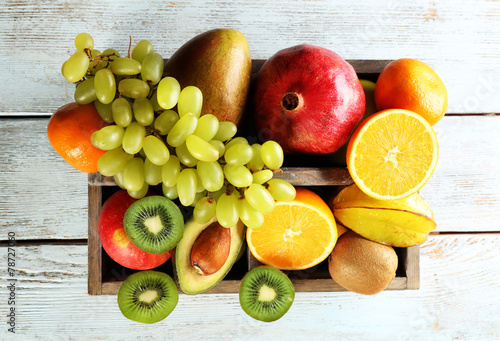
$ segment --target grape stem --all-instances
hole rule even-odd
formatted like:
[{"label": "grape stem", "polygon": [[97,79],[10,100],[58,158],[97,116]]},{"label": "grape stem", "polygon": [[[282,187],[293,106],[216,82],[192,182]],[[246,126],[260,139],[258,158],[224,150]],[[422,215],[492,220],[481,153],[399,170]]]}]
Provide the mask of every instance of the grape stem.
[{"label": "grape stem", "polygon": [[130,35],[129,45],[128,54],[128,58],[133,58],[131,57],[132,47],[132,35]]}]

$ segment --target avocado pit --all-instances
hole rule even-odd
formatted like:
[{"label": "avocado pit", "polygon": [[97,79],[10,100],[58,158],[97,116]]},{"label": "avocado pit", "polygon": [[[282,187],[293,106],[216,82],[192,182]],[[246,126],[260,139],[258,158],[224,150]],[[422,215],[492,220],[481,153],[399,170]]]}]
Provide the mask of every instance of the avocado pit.
[{"label": "avocado pit", "polygon": [[201,276],[205,276],[213,274],[217,272],[222,268],[229,256],[231,245],[231,230],[227,228],[222,227],[218,222],[214,222],[202,231],[192,246],[190,258],[191,264]]}]

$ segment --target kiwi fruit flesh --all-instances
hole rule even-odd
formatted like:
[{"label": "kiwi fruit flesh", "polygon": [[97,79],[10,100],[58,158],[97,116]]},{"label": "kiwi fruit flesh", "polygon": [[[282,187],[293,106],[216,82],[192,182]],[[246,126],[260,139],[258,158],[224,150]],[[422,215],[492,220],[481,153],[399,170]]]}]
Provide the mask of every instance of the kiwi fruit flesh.
[{"label": "kiwi fruit flesh", "polygon": [[171,200],[163,196],[147,196],[133,203],[127,210],[125,214],[123,224],[126,232],[132,243],[145,252],[155,254],[162,254],[174,248],[182,237],[184,230],[184,218],[178,206]]},{"label": "kiwi fruit flesh", "polygon": [[395,277],[398,264],[398,257],[393,247],[375,242],[367,239],[359,235],[352,231],[349,231],[340,236],[329,258],[329,272],[334,281],[347,290],[366,295],[374,295],[384,290]]},{"label": "kiwi fruit flesh", "polygon": [[257,320],[267,322],[271,322],[279,319],[284,316],[291,306],[295,297],[295,292],[293,284],[290,280],[284,273],[277,269],[269,266],[259,266],[252,269],[245,275],[240,284],[239,297],[240,304],[243,310],[251,317]]},{"label": "kiwi fruit flesh", "polygon": [[122,284],[118,292],[117,299],[119,308],[124,316],[131,320],[143,323],[156,323],[166,318],[174,309],[178,302],[178,289],[173,279],[168,274],[161,272],[148,270],[135,273],[128,277]]}]

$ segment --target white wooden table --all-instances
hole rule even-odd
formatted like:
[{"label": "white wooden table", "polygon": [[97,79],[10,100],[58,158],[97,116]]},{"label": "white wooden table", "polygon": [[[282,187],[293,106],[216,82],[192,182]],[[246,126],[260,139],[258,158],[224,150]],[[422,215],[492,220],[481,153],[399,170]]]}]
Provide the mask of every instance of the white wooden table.
[{"label": "white wooden table", "polygon": [[[500,3],[489,1],[417,1],[410,4],[400,1],[227,1],[62,1],[11,0],[0,3],[0,221],[1,225],[0,302],[0,339],[38,340],[127,339],[254,339],[483,340],[500,339],[500,137]],[[435,173],[421,192],[434,210],[438,228],[420,248],[420,290],[388,291],[369,297],[347,292],[333,293],[298,293],[291,310],[280,320],[269,325],[253,320],[242,311],[235,294],[181,296],[177,307],[167,319],[154,325],[142,325],[125,319],[118,309],[115,296],[87,296],[87,176],[71,168],[52,149],[46,137],[47,119],[56,108],[72,100],[73,88],[60,74],[61,63],[73,52],[73,37],[85,30],[93,35],[98,49],[113,47],[126,52],[131,34],[135,40],[148,39],[165,58],[196,34],[216,27],[228,27],[240,30],[248,38],[253,59],[266,59],[280,49],[302,43],[308,43],[332,49],[346,59],[393,59],[408,57],[420,59],[432,66],[444,80],[449,92],[448,115],[435,126],[440,144],[440,159]],[[15,306],[8,306],[10,277],[7,262],[9,233],[15,233]],[[15,307],[15,335],[8,331],[10,307]]]}]

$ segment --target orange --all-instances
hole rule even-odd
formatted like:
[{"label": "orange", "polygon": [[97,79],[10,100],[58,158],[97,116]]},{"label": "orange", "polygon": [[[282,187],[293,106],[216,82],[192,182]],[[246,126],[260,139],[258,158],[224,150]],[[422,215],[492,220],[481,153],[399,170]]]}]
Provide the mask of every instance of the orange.
[{"label": "orange", "polygon": [[384,200],[391,200],[405,198],[417,192],[429,179],[436,167],[438,158],[438,143],[436,135],[431,125],[421,116],[413,112],[402,109],[389,109],[377,113],[362,122],[354,132],[349,143],[347,151],[347,166],[352,179],[364,193],[374,198]]},{"label": "orange", "polygon": [[55,150],[72,166],[78,170],[88,173],[98,172],[97,163],[99,158],[106,152],[95,147],[91,144],[90,138],[93,132],[100,129],[108,124],[103,120],[95,108],[93,103],[83,105],[73,102],[60,107],[56,110],[49,120],[47,128],[47,135],[50,143]]},{"label": "orange", "polygon": [[318,264],[327,258],[332,251],[338,237],[336,224],[332,211],[321,197],[310,190],[298,187],[296,191],[296,198],[290,202],[277,202],[273,211],[265,216],[264,223],[259,229],[247,229],[247,244],[254,257],[262,263],[283,270],[298,270],[310,268]]},{"label": "orange", "polygon": [[445,85],[435,71],[429,66],[423,62],[415,59],[408,58],[404,58],[390,62],[381,72],[376,82],[375,91],[375,103],[378,110],[393,109],[405,109],[416,112],[426,119],[432,125],[436,124],[444,115],[447,109],[448,101],[448,95]]}]

